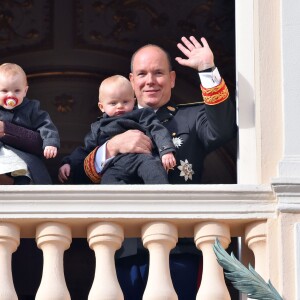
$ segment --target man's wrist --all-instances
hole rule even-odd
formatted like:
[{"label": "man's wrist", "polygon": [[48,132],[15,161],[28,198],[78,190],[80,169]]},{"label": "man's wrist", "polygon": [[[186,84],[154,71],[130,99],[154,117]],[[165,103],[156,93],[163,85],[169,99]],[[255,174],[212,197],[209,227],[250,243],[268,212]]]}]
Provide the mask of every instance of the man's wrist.
[{"label": "man's wrist", "polygon": [[213,70],[209,72],[204,72],[205,70],[202,72],[198,72],[201,83],[201,85],[205,88],[212,88],[220,84],[222,79],[219,73],[218,68],[214,66]]},{"label": "man's wrist", "polygon": [[216,66],[214,66],[200,71],[197,72],[199,73],[204,73],[213,72],[216,68]]},{"label": "man's wrist", "polygon": [[112,140],[109,140],[106,144],[106,159],[108,159],[117,155],[118,153],[118,152]]}]

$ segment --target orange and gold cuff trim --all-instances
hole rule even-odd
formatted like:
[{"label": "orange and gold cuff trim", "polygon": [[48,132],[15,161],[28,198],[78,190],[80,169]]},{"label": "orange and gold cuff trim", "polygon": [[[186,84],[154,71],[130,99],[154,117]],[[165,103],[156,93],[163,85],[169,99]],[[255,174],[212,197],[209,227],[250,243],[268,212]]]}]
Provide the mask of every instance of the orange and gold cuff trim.
[{"label": "orange and gold cuff trim", "polygon": [[201,84],[201,89],[203,97],[204,103],[208,105],[215,105],[220,103],[226,100],[229,96],[229,92],[227,87],[223,79],[222,79],[221,83],[217,86],[212,88],[204,88]]},{"label": "orange and gold cuff trim", "polygon": [[90,179],[93,183],[98,183],[98,185],[101,181],[101,176],[96,172],[95,163],[95,156],[97,151],[99,147],[97,147],[85,158],[84,163],[84,170],[86,174]]}]

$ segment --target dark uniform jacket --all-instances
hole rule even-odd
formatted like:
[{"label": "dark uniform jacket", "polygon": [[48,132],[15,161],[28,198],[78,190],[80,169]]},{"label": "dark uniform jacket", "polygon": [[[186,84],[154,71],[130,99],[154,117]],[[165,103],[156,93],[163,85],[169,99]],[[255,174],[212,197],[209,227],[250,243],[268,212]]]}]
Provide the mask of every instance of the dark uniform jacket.
[{"label": "dark uniform jacket", "polygon": [[[235,107],[231,100],[227,100],[216,105],[208,105],[201,103],[186,105],[177,105],[170,101],[165,105],[157,110],[156,115],[159,120],[168,130],[173,138],[173,142],[176,148],[176,158],[177,166],[172,170],[168,172],[169,182],[172,184],[200,184],[203,170],[203,163],[205,156],[209,153],[235,137],[237,130],[235,114]],[[73,158],[71,165],[75,171],[74,178],[76,183],[92,183],[86,175],[83,168],[83,158],[97,146],[95,142],[85,151],[78,149],[72,153]],[[70,163],[70,160],[65,158],[64,163]]]},{"label": "dark uniform jacket", "polygon": [[[60,147],[60,141],[58,131],[51,119],[48,113],[40,109],[40,103],[36,100],[29,100],[28,98],[24,98],[23,102],[18,106],[11,110],[7,110],[1,107],[0,108],[0,120],[4,122],[6,130],[5,135],[0,140],[0,147],[4,144],[11,150],[24,160],[28,167],[28,168],[34,184],[51,184],[51,179],[43,161],[42,153],[42,149],[48,146]],[[36,149],[36,136],[29,131],[20,129],[18,133],[18,127],[12,125],[14,124],[33,131],[38,132],[41,138],[41,149]],[[22,144],[26,136],[21,136],[18,140],[18,135],[22,134],[22,133],[33,139],[32,150],[27,140],[22,146]]]},{"label": "dark uniform jacket", "polygon": [[174,145],[176,146],[176,158],[177,166],[169,172],[169,181],[173,184],[197,184],[201,183],[201,179],[203,168],[203,162],[206,155],[210,152],[216,149],[234,137],[236,133],[235,112],[234,106],[229,99],[217,105],[206,105],[201,103],[186,105],[176,105],[170,102],[159,109],[156,114],[158,118],[169,131],[173,138]]},{"label": "dark uniform jacket", "polygon": [[[75,170],[73,177],[75,183],[91,183],[81,171],[79,165],[81,166],[82,162],[86,155],[90,153],[96,146],[100,146],[115,135],[122,133],[130,129],[136,129],[143,132],[150,137],[155,147],[154,150],[160,157],[165,154],[171,152],[175,152],[175,147],[168,131],[159,121],[156,115],[152,109],[148,108],[139,109],[135,108],[132,112],[127,113],[121,116],[113,117],[109,117],[104,113],[102,117],[91,125],[91,131],[84,137],[84,147],[78,147],[68,156],[63,159],[63,163],[67,163],[71,165],[71,170]],[[122,155],[117,155],[116,159]],[[79,168],[80,172],[77,172]],[[105,168],[109,166],[106,165]]]},{"label": "dark uniform jacket", "polygon": [[132,112],[127,113],[121,116],[113,117],[109,117],[105,113],[99,122],[100,131],[100,135],[98,139],[98,145],[101,145],[114,136],[125,132],[131,129],[135,129],[139,130],[143,132],[150,137],[153,143],[157,148],[160,157],[165,154],[176,150],[169,133],[163,125],[159,121],[155,112],[151,109],[147,108],[139,109],[135,108]]},{"label": "dark uniform jacket", "polygon": [[[155,147],[154,150],[160,157],[165,154],[171,152],[175,152],[175,147],[168,131],[159,121],[153,110],[148,108],[140,109],[135,108],[132,112],[127,113],[121,116],[109,117],[104,113],[102,117],[91,125],[91,131],[86,136],[84,142],[84,148],[77,149],[69,156],[63,159],[63,162],[71,164],[71,169],[75,166],[76,168],[77,161],[82,161],[81,154],[85,156],[97,146],[101,146],[108,140],[114,136],[125,132],[131,129],[136,129],[143,132],[150,137]],[[125,154],[115,156],[114,160],[118,159]],[[105,166],[106,169],[108,166]]]}]

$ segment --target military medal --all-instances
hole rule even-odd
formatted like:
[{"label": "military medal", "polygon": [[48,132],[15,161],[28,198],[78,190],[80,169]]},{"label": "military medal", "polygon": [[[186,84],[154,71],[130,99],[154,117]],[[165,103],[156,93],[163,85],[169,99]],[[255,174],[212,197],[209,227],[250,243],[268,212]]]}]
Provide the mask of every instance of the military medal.
[{"label": "military medal", "polygon": [[185,181],[189,180],[188,179],[192,180],[192,176],[194,173],[193,169],[192,168],[192,164],[189,164],[188,160],[186,158],[185,161],[180,160],[180,164],[181,164],[178,168],[181,172],[180,171],[180,176],[184,177]]},{"label": "military medal", "polygon": [[178,148],[182,145],[183,141],[181,137],[173,137],[173,143],[176,148]]}]

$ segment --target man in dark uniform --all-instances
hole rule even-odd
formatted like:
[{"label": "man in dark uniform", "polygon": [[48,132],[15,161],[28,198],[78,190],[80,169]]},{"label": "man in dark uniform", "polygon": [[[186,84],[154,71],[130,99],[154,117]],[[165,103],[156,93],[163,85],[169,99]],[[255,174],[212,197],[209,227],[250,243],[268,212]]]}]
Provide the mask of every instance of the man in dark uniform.
[{"label": "man in dark uniform", "polygon": [[[107,78],[102,81],[99,88],[99,98],[98,107],[103,113],[102,117],[97,121],[91,124],[91,129],[84,139],[84,146],[83,150],[88,153],[94,149],[97,145],[102,145],[111,138],[130,129],[140,130],[150,137],[154,146],[152,154],[129,153],[119,154],[110,160],[101,171],[101,184],[135,184],[139,183],[152,184],[169,184],[167,171],[173,168],[176,164],[174,154],[176,150],[171,137],[168,131],[159,121],[154,111],[150,108],[138,109],[135,105],[134,91],[130,82],[126,77],[119,75],[115,75]],[[72,163],[72,153],[68,158],[71,167]]]},{"label": "man in dark uniform", "polygon": [[[186,105],[181,106],[174,104],[171,100],[171,90],[175,85],[176,73],[172,71],[169,56],[163,49],[154,45],[146,45],[135,52],[132,58],[130,78],[138,103],[139,107],[149,107],[155,110],[159,119],[172,135],[174,144],[176,148],[176,157],[177,165],[174,170],[169,172],[169,181],[173,184],[200,184],[203,167],[203,160],[209,152],[216,149],[236,135],[235,108],[229,97],[229,93],[224,81],[215,67],[213,54],[206,40],[201,38],[202,45],[193,37],[188,38],[183,37],[178,47],[187,58],[176,57],[178,64],[196,69],[199,73],[204,104]],[[188,300],[195,299],[197,291],[198,266],[200,261],[199,251],[195,248],[192,239],[179,239],[177,246],[170,254],[170,268],[174,287],[180,300]],[[149,139],[139,131],[128,131],[113,138],[100,148],[95,149],[86,157],[84,165],[85,172],[92,181],[96,183],[101,181],[99,174],[107,159],[121,153],[150,153],[152,145]],[[142,299],[147,278],[148,256],[137,246],[134,255],[128,255],[116,261],[118,277],[126,299]],[[134,244],[133,240],[127,244]]]},{"label": "man in dark uniform", "polygon": [[[202,38],[203,46],[192,36],[190,40],[183,38],[184,45],[178,44],[179,49],[189,58],[185,59],[175,58],[180,64],[197,69],[201,79],[204,104],[177,105],[171,100],[171,90],[175,85],[175,72],[171,70],[171,64],[167,53],[156,45],[147,45],[136,51],[132,58],[130,78],[140,107],[149,107],[155,110],[158,118],[171,133],[176,150],[176,156],[177,166],[174,170],[169,172],[169,179],[171,184],[182,184],[187,183],[200,184],[203,167],[203,161],[206,155],[234,137],[236,133],[235,112],[234,104],[229,98],[228,90],[217,69],[214,65],[213,54],[206,40]],[[85,171],[94,182],[100,182],[99,172],[107,159],[119,153],[150,153],[152,145],[150,140],[140,132],[130,130],[127,134],[119,135],[108,141],[106,145],[90,154],[85,163]]]}]

